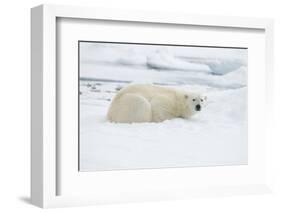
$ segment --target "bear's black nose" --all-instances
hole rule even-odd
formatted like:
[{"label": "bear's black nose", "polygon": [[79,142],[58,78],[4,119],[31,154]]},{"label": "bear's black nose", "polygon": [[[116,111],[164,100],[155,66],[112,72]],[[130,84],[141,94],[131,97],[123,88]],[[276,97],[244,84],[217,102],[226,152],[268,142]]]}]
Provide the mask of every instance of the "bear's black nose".
[{"label": "bear's black nose", "polygon": [[201,109],[201,107],[198,103],[195,107],[196,111],[200,111]]}]

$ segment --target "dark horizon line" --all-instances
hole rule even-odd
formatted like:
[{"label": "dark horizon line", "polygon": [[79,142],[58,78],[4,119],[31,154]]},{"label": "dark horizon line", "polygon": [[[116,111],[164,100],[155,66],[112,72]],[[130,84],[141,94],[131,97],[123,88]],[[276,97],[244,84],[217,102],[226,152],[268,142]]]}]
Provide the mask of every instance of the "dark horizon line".
[{"label": "dark horizon line", "polygon": [[248,49],[248,47],[240,47],[222,46],[215,46],[197,45],[192,45],[174,44],[169,44],[151,43],[147,43],[129,42],[118,42],[102,41],[98,41],[82,40],[78,40],[78,43],[82,42],[87,43],[98,43],[115,44],[120,44],[143,45],[147,45],[164,46],[168,46],[185,47],[191,47],[208,48],[216,48],[233,49]]}]

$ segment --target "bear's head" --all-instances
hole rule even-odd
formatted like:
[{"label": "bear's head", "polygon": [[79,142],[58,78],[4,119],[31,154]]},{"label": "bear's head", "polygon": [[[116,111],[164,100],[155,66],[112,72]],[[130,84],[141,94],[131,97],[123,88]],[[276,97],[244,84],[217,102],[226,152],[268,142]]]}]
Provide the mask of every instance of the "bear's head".
[{"label": "bear's head", "polygon": [[201,111],[206,105],[207,100],[207,96],[199,94],[193,93],[192,94],[188,93],[189,94],[184,94],[185,103],[186,111],[185,116],[183,116],[188,118],[196,113]]}]

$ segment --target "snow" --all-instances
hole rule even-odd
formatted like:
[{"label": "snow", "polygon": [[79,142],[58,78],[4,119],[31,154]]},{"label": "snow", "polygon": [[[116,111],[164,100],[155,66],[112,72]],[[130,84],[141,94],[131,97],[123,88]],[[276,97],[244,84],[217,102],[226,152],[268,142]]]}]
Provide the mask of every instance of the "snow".
[{"label": "snow", "polygon": [[180,70],[193,71],[197,71],[210,72],[211,70],[208,65],[188,62],[176,57],[175,56],[164,52],[158,51],[151,56],[147,57],[147,66],[159,70]]},{"label": "snow", "polygon": [[[81,43],[80,85],[80,171],[87,171],[174,167],[229,165],[236,165],[247,164],[247,50],[234,49],[171,47],[151,45],[147,46],[137,45],[122,45],[87,43]],[[154,83],[169,87],[204,93],[208,96],[208,104],[204,110],[188,120],[178,118],[158,123],[120,124],[111,123],[106,120],[106,115],[110,102],[118,90],[123,87],[136,82]],[[152,62],[158,66],[153,68],[147,63]],[[222,63],[212,63],[218,60]],[[211,64],[216,64],[216,70]]]}]

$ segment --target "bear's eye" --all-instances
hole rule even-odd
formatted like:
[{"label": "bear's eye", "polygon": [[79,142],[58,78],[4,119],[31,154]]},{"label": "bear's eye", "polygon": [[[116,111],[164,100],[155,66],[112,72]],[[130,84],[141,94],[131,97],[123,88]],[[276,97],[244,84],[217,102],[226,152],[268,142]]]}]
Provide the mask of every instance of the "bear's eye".
[{"label": "bear's eye", "polygon": [[201,99],[201,102],[203,102],[203,99]]},{"label": "bear's eye", "polygon": [[192,100],[195,101],[195,99]]}]

